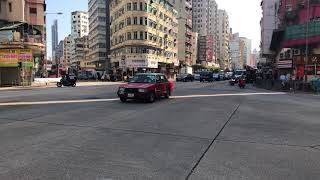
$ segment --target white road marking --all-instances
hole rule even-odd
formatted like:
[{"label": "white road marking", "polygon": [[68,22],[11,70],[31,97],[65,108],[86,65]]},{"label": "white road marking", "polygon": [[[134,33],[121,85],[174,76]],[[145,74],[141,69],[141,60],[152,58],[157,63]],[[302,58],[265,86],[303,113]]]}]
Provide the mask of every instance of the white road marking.
[{"label": "white road marking", "polygon": [[[102,102],[108,102],[117,101],[120,99],[116,98],[111,98],[113,99],[93,99],[73,100],[64,100],[52,101],[48,101],[28,102],[14,102],[0,103],[0,106],[13,106],[32,105],[40,105],[59,104],[64,104],[79,103],[83,103]],[[283,95],[287,93],[277,92],[275,93],[244,93],[224,94],[219,94],[199,95],[195,95],[177,96],[173,96],[170,98],[175,99],[194,98],[213,97],[233,96],[244,96],[263,95]]]},{"label": "white road marking", "polygon": [[178,96],[172,96],[173,99],[192,98],[209,97],[213,97],[230,96],[244,96],[261,95],[283,95],[287,93],[277,92],[275,93],[242,93],[226,94],[219,94],[203,95],[194,95]]}]

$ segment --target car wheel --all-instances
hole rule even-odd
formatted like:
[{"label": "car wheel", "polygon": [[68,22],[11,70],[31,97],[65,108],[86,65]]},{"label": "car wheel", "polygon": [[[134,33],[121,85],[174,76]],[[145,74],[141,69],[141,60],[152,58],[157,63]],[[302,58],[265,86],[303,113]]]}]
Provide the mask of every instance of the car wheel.
[{"label": "car wheel", "polygon": [[155,98],[155,93],[153,92],[152,91],[149,95],[148,102],[151,103],[155,102],[156,96]]},{"label": "car wheel", "polygon": [[61,82],[57,82],[57,87],[62,87],[62,83]]},{"label": "car wheel", "polygon": [[76,83],[74,83],[73,82],[72,87],[76,87]]},{"label": "car wheel", "polygon": [[171,95],[171,93],[169,89],[170,88],[167,88],[165,96],[166,99],[169,99]]},{"label": "car wheel", "polygon": [[121,100],[120,101],[124,103],[127,102],[127,99],[123,97],[119,99]]}]

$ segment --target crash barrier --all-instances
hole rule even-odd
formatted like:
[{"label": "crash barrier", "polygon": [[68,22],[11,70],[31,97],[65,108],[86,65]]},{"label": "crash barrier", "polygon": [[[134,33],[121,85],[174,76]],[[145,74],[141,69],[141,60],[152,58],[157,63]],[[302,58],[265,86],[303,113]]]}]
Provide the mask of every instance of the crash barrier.
[{"label": "crash barrier", "polygon": [[299,80],[294,80],[284,81],[284,82],[280,80],[262,79],[260,80],[256,80],[255,85],[257,87],[269,90],[280,91],[286,91],[290,92],[299,91],[311,92],[314,91],[316,92],[311,83],[307,83],[303,81]]}]

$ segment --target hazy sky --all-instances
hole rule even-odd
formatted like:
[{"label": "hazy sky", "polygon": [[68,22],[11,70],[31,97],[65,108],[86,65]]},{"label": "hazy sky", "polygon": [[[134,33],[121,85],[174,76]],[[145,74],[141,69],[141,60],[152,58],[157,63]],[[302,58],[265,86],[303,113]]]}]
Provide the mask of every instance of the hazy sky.
[{"label": "hazy sky", "polygon": [[[224,9],[228,12],[230,19],[230,25],[233,29],[233,32],[239,32],[241,37],[242,36],[252,39],[252,49],[256,48],[259,49],[260,37],[260,20],[262,15],[261,10],[260,4],[261,0],[216,0],[218,4],[219,9]],[[47,34],[48,52],[48,56],[51,56],[51,26],[54,19],[58,19],[59,33],[59,41],[65,38],[71,31],[71,12],[77,10],[88,11],[88,0],[47,0],[47,13],[63,12],[64,14],[60,16],[56,15],[47,15]]]},{"label": "hazy sky", "polygon": [[260,42],[260,22],[262,14],[262,11],[260,6],[261,0],[216,0],[218,4],[218,8],[220,9],[224,9],[228,12],[230,20],[230,25],[233,29],[233,33],[239,32],[241,37],[242,36],[247,37],[247,38],[252,39],[252,49],[256,48],[257,49],[261,49],[259,48]]}]

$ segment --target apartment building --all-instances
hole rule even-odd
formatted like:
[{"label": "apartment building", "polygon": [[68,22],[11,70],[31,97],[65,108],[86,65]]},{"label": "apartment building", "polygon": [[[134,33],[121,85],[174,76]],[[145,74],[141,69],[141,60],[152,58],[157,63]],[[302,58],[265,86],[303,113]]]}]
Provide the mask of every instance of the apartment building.
[{"label": "apartment building", "polygon": [[110,53],[110,24],[109,19],[110,21],[109,14],[110,16],[109,7],[110,0],[88,0],[89,12],[89,46],[90,50],[89,55],[89,59],[90,63],[95,65],[97,70],[105,70],[110,69],[110,61],[109,57]]},{"label": "apartment building", "polygon": [[199,42],[199,44],[206,44],[206,48],[208,48],[204,51],[199,48],[198,55],[198,59],[199,63],[213,66],[218,67],[219,67],[219,65],[217,59],[217,41],[218,35],[217,37],[218,23],[218,6],[215,0],[193,0],[192,6],[193,14],[193,31],[199,33],[199,40],[203,40],[201,41],[207,40],[207,42]]},{"label": "apartment building", "polygon": [[177,11],[173,8],[175,7],[167,1],[162,0],[144,1],[121,0],[123,1],[112,0],[110,6],[111,22],[111,61],[116,70],[120,70],[131,73],[147,71],[167,73],[168,75],[172,75],[175,69],[179,64],[177,55],[178,51],[177,43],[178,29]]},{"label": "apartment building", "polygon": [[276,29],[278,25],[277,12],[279,4],[279,0],[262,0],[261,3],[262,13],[262,17],[260,22],[261,32],[261,39],[260,43],[261,53],[262,57],[266,58],[267,62],[271,62],[275,54],[276,53],[270,50],[270,49],[273,31]]},{"label": "apartment building", "polygon": [[194,35],[192,31],[192,0],[183,0],[179,1],[173,0],[169,0],[169,1],[173,6],[176,11],[177,9],[178,15],[177,17],[178,21],[178,40],[177,38],[178,46],[178,59],[180,63],[184,66],[191,66],[196,59],[191,59],[194,57],[192,53],[192,49],[196,47],[197,43],[193,44],[192,42],[193,36]]},{"label": "apartment building", "polygon": [[230,32],[229,21],[229,17],[226,11],[224,10],[220,10],[219,8],[218,13],[218,28],[217,32],[218,36],[217,42],[218,46],[217,47],[217,56],[220,67],[222,70],[229,69],[230,69]]},{"label": "apartment building", "polygon": [[89,32],[89,23],[88,12],[79,11],[75,11],[71,13],[71,35],[82,38],[84,36],[88,36]]},{"label": "apartment building", "polygon": [[[44,0],[0,0],[0,52],[1,56],[0,63],[0,85],[26,85],[31,84],[33,77],[39,77],[47,75],[44,67],[45,61],[44,63],[45,51],[45,9],[46,5]],[[16,57],[14,58],[7,58],[5,57]]]}]

